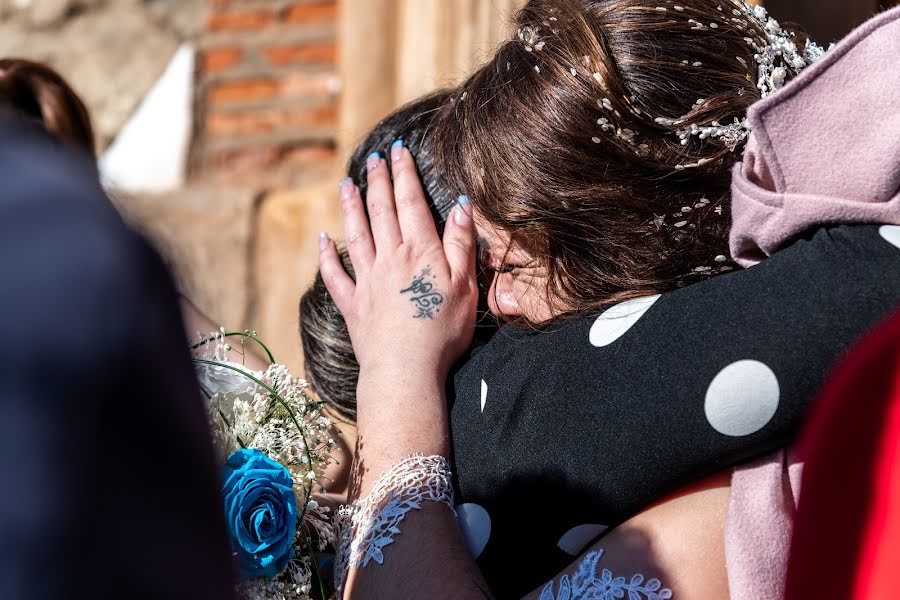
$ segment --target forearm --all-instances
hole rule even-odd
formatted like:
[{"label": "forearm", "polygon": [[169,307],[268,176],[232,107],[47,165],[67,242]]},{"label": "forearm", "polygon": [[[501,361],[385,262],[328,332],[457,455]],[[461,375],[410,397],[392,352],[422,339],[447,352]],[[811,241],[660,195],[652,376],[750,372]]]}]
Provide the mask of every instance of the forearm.
[{"label": "forearm", "polygon": [[392,598],[397,600],[412,599],[482,600],[492,597],[467,549],[452,511],[445,505],[425,502],[421,509],[409,513],[400,526],[401,532],[385,550],[386,558],[382,565],[372,563],[366,568],[351,571],[344,597],[359,600]]},{"label": "forearm", "polygon": [[[384,549],[385,557],[383,564],[371,562],[365,568],[351,569],[345,589],[345,598],[359,599],[378,598],[444,598],[480,600],[491,596],[464,542],[453,512],[445,503],[421,502],[419,509],[410,511],[399,525],[400,534],[394,534],[392,542]],[[449,457],[448,421],[443,384],[437,380],[428,386],[416,381],[398,379],[393,391],[381,389],[375,384],[369,386],[367,377],[362,373],[359,386],[359,430],[355,493],[359,498],[369,494],[377,479],[399,462],[418,452],[426,456]],[[365,401],[365,395],[390,394],[390,402],[381,401],[379,410],[370,410],[377,403]],[[416,423],[411,427],[397,428],[396,423]]]}]

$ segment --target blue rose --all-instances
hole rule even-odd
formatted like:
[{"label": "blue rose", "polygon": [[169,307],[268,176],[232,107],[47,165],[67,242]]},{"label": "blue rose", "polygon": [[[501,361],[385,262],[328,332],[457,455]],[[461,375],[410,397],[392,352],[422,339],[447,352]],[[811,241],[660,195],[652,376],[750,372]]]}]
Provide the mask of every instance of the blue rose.
[{"label": "blue rose", "polygon": [[297,522],[296,498],[290,473],[287,469],[258,450],[242,449],[231,454],[226,461],[223,473],[223,491],[225,511],[233,549],[245,578],[261,576],[272,577],[283,571],[294,554],[293,543],[295,537]]}]

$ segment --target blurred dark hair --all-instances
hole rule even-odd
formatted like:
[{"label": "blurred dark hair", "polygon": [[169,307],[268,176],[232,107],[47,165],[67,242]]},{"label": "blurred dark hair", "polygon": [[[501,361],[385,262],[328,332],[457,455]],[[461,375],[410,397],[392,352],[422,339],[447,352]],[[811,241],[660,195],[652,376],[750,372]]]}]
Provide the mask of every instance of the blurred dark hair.
[{"label": "blurred dark hair", "polygon": [[366,158],[373,152],[379,152],[390,166],[390,145],[400,138],[414,157],[419,175],[436,224],[440,232],[447,217],[457,200],[459,194],[452,194],[446,184],[442,174],[435,167],[435,148],[431,139],[432,125],[437,111],[449,101],[452,93],[448,90],[441,90],[415,100],[396,110],[380,122],[357,148],[348,163],[348,175],[359,188],[364,199],[367,191],[367,177]]},{"label": "blurred dark hair", "polygon": [[[304,358],[306,378],[320,399],[346,418],[356,420],[356,389],[359,370],[345,322],[324,285],[321,275],[318,271],[314,282],[301,298],[299,308],[299,326]],[[457,195],[451,194],[435,166],[433,145],[430,137],[431,124],[437,109],[445,104],[450,96],[450,91],[440,91],[414,101],[398,109],[379,123],[359,146],[349,161],[348,174],[359,188],[364,198],[367,190],[366,158],[373,152],[378,152],[390,162],[390,146],[396,139],[402,139],[413,155],[434,219],[439,231],[456,201]],[[341,249],[341,256],[348,273],[353,276],[354,272],[346,251]]]},{"label": "blurred dark hair", "polygon": [[0,60],[0,113],[5,112],[17,118],[24,118],[38,123],[58,138],[94,156],[94,135],[88,110],[77,94],[57,72],[48,66],[23,59],[9,58]]},{"label": "blurred dark hair", "polygon": [[688,136],[683,145],[677,130],[719,122],[726,125],[745,117],[749,105],[760,99],[754,50],[747,40],[766,45],[765,31],[748,10],[732,0],[530,0],[517,15],[518,37],[503,44],[492,59],[460,86],[454,99],[434,123],[438,160],[450,186],[469,196],[476,213],[498,229],[510,232],[548,271],[547,301],[577,313],[614,301],[662,292],[734,266],[717,262],[728,256],[730,173],[744,146],[729,148],[719,139]]}]

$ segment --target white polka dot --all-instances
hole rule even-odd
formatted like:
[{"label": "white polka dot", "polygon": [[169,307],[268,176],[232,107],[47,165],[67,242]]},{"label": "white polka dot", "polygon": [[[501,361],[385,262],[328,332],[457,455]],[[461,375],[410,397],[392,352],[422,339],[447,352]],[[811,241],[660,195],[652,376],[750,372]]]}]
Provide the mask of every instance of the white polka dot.
[{"label": "white polka dot", "polygon": [[579,555],[587,546],[591,542],[607,529],[607,526],[599,524],[583,524],[575,527],[566,532],[560,539],[558,543],[558,547],[569,555],[574,556]]},{"label": "white polka dot", "polygon": [[742,436],[751,434],[763,428],[773,417],[778,407],[780,396],[780,386],[774,373],[767,365],[755,360],[741,360],[728,365],[715,376],[710,384],[705,397],[705,415],[712,427],[720,433],[730,436]]},{"label": "white polka dot", "polygon": [[598,316],[590,331],[589,338],[591,344],[597,347],[607,346],[615,341],[623,335],[640,319],[661,296],[654,295],[646,297],[625,301],[610,308]]},{"label": "white polka dot", "polygon": [[900,226],[896,225],[884,225],[879,228],[879,233],[881,237],[891,244],[899,248],[900,248]]},{"label": "white polka dot", "polygon": [[481,411],[483,412],[485,405],[487,397],[488,389],[487,383],[483,380],[481,380]]},{"label": "white polka dot", "polygon": [[483,551],[490,537],[491,531],[491,519],[486,510],[478,504],[470,503],[464,503],[456,507],[457,519],[468,548],[474,558],[478,558]]}]

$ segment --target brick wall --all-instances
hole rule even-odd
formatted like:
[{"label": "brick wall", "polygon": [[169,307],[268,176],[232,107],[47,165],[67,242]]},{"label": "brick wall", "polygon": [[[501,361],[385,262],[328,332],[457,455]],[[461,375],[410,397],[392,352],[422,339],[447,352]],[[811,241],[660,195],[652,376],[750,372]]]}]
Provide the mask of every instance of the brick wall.
[{"label": "brick wall", "polygon": [[337,0],[210,0],[210,10],[205,32],[199,43],[196,107],[196,128],[191,160],[191,176],[196,179],[290,187],[304,185],[330,172],[334,166],[338,112],[337,40],[336,35]]}]

